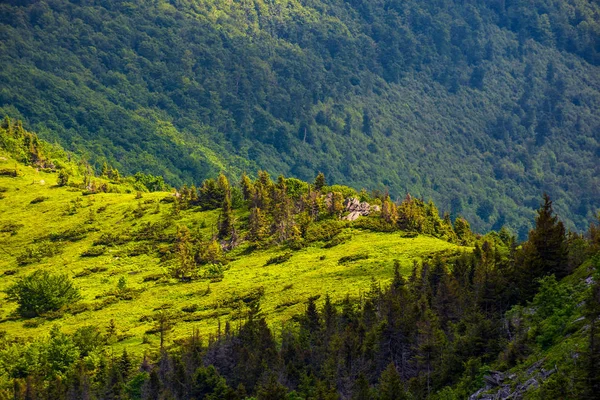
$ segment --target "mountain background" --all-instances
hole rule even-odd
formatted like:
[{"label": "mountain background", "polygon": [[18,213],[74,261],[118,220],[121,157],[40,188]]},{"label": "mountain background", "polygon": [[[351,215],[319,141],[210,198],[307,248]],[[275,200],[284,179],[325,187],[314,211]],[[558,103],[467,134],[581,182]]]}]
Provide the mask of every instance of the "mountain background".
[{"label": "mountain background", "polygon": [[0,113],[21,119],[44,138],[83,154],[97,167],[105,161],[125,172],[141,171],[161,175],[172,185],[196,183],[222,170],[233,176],[262,169],[310,180],[321,170],[330,181],[368,189],[388,190],[393,197],[403,198],[406,193],[433,199],[441,210],[467,217],[478,231],[508,226],[523,239],[529,229],[543,190],[553,198],[556,211],[570,229],[583,230],[592,219],[600,200],[600,7],[597,2],[576,0],[472,1],[325,0],[289,1],[89,0],[9,1],[0,3]]}]

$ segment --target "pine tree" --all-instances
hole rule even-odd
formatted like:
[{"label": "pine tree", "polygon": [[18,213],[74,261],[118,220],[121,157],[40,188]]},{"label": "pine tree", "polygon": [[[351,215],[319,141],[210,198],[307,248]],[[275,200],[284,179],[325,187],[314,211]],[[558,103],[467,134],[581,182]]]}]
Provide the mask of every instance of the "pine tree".
[{"label": "pine tree", "polygon": [[57,182],[58,186],[65,186],[68,184],[69,178],[69,174],[65,169],[61,169],[59,173]]},{"label": "pine tree", "polygon": [[247,239],[253,242],[259,242],[264,239],[267,235],[267,222],[260,208],[256,207],[253,207],[250,212],[249,220],[248,225],[248,232]]},{"label": "pine tree", "polygon": [[253,199],[254,195],[254,186],[252,182],[248,176],[244,173],[242,176],[240,183],[242,190],[243,197],[245,201],[249,201]]},{"label": "pine tree", "polygon": [[352,389],[352,393],[351,400],[371,400],[372,398],[370,391],[369,383],[367,379],[363,373],[360,373],[353,385]]},{"label": "pine tree", "polygon": [[554,214],[551,201],[548,195],[544,193],[544,201],[537,213],[535,228],[530,231],[528,240],[524,245],[518,261],[517,277],[521,293],[521,300],[527,300],[532,298],[538,285],[537,280],[543,276],[554,274],[559,280],[568,274],[568,251],[564,225]]},{"label": "pine tree", "polygon": [[233,216],[231,198],[231,191],[229,188],[225,193],[224,199],[223,200],[221,213],[219,217],[219,230],[218,235],[221,240],[228,237],[232,234],[233,230]]},{"label": "pine tree", "polygon": [[378,388],[379,396],[379,400],[403,400],[407,398],[405,393],[400,375],[393,363],[390,363],[380,376]]},{"label": "pine tree", "polygon": [[331,194],[330,201],[328,207],[329,214],[331,215],[339,218],[344,210],[344,207],[343,203],[344,199],[342,193],[338,192],[332,192]]},{"label": "pine tree", "polygon": [[325,175],[321,172],[319,172],[314,182],[314,189],[317,191],[321,191],[326,184],[326,182]]},{"label": "pine tree", "polygon": [[173,250],[177,258],[177,264],[172,268],[171,273],[173,277],[182,281],[187,281],[195,278],[197,274],[196,265],[194,258],[193,243],[190,231],[186,226],[180,226],[177,231],[176,238]]},{"label": "pine tree", "polygon": [[393,203],[388,194],[382,204],[382,209],[381,214],[383,219],[389,224],[395,226],[397,223],[399,218],[397,206]]}]

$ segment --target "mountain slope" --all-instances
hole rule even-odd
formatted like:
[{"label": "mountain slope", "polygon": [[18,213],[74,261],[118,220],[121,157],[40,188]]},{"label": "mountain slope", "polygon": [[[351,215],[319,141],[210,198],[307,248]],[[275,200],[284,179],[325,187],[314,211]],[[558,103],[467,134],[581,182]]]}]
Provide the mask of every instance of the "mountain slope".
[{"label": "mountain slope", "polygon": [[127,172],[143,171],[165,176],[171,184],[198,182],[222,169],[236,173],[260,168],[309,180],[320,170],[332,181],[370,189],[389,189],[394,196],[411,194],[434,199],[442,209],[466,216],[478,230],[507,225],[524,238],[542,190],[554,197],[557,210],[570,228],[585,229],[600,199],[599,165],[600,95],[598,4],[584,1],[495,2],[477,5],[451,1],[428,2],[368,1],[195,1],[80,1],[54,0],[2,3],[0,112],[23,118],[43,136],[83,152],[97,167],[105,160]]},{"label": "mountain slope", "polygon": [[[175,260],[170,255],[175,251],[179,229],[186,226],[194,238],[212,240],[220,213],[219,209],[206,211],[195,208],[179,211],[174,194],[162,191],[147,193],[128,176],[118,182],[95,176],[89,185],[96,187],[108,185],[108,192],[92,193],[84,187],[86,165],[68,163],[61,151],[46,148],[36,154],[49,154],[46,164],[57,168],[24,165],[14,152],[1,149],[7,141],[6,131],[0,127],[0,275],[0,291],[4,291],[16,282],[35,271],[68,275],[83,295],[79,303],[33,319],[22,319],[16,313],[17,306],[3,292],[0,313],[0,330],[12,337],[43,337],[57,321],[64,331],[70,333],[91,323],[104,329],[115,322],[118,345],[139,354],[159,343],[155,330],[157,314],[161,310],[170,314],[174,328],[169,341],[185,337],[194,329],[206,336],[214,334],[220,322],[229,321],[234,324],[245,318],[250,300],[261,299],[263,312],[269,315],[269,323],[275,327],[302,311],[308,298],[329,295],[336,304],[347,296],[358,297],[376,282],[387,282],[393,277],[395,261],[403,274],[408,274],[414,262],[471,251],[470,247],[459,246],[433,237],[402,232],[385,233],[365,231],[347,224],[337,234],[340,243],[317,241],[293,252],[283,244],[256,249],[256,244],[245,242],[227,254],[228,262],[224,266],[209,265],[202,267],[203,279],[182,283],[170,276]],[[245,207],[236,210],[239,233],[244,237],[248,211]],[[70,171],[69,186],[57,185],[62,170]],[[357,256],[357,260],[339,261],[348,256]],[[194,246],[200,249],[207,244],[203,242]]]}]

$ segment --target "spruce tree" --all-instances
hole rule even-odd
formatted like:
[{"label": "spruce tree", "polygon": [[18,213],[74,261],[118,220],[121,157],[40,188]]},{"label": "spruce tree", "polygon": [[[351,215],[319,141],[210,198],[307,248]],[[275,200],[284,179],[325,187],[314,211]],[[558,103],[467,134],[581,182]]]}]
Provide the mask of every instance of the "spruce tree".
[{"label": "spruce tree", "polygon": [[232,210],[231,189],[229,182],[226,176],[221,173],[218,179],[218,185],[220,189],[224,194],[223,200],[221,206],[222,209],[219,217],[218,230],[218,235],[220,239],[223,239],[230,236],[233,230],[233,214]]},{"label": "spruce tree", "polygon": [[544,201],[537,213],[535,228],[530,231],[528,240],[524,245],[518,259],[518,266],[516,273],[522,301],[528,300],[532,298],[538,286],[538,279],[553,273],[558,280],[568,275],[568,251],[564,225],[553,212],[552,203],[548,195],[544,193]]},{"label": "spruce tree", "polygon": [[324,175],[322,172],[319,172],[314,182],[314,187],[316,191],[321,191],[326,184],[325,176]]},{"label": "spruce tree", "polygon": [[406,397],[400,375],[393,363],[390,363],[380,376],[378,388],[379,394],[379,400],[401,400],[406,399]]}]

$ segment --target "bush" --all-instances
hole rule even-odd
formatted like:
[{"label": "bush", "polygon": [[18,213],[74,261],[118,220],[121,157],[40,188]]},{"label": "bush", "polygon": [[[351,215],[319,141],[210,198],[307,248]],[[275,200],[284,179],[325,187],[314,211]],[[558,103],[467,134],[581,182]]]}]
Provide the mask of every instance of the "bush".
[{"label": "bush", "polygon": [[68,304],[78,301],[81,297],[78,289],[74,287],[70,279],[65,275],[53,275],[45,271],[35,271],[35,272],[21,279],[7,289],[6,292],[8,300],[17,302],[18,306],[17,313],[23,317],[28,318],[35,317],[47,312],[56,311]]},{"label": "bush", "polygon": [[96,246],[82,252],[81,257],[97,257],[103,255],[106,251],[106,247],[102,246]]},{"label": "bush", "polygon": [[293,254],[290,252],[281,255],[275,256],[267,260],[266,264],[265,262],[265,266],[266,266],[274,264],[279,264],[283,263],[287,261],[291,258]]},{"label": "bush", "polygon": [[367,259],[370,257],[367,253],[358,253],[360,254],[356,254],[343,257],[338,260],[339,265],[340,264]]},{"label": "bush", "polygon": [[17,263],[21,266],[39,262],[44,258],[51,257],[60,253],[61,249],[59,245],[55,243],[47,242],[42,242],[37,244],[26,247],[23,253],[19,254],[16,258]]},{"label": "bush", "polygon": [[43,202],[49,198],[45,196],[39,196],[30,201],[30,204],[37,204]]}]

